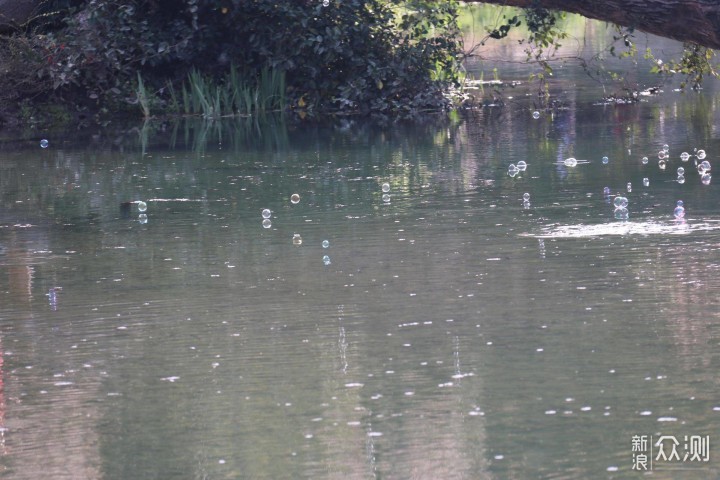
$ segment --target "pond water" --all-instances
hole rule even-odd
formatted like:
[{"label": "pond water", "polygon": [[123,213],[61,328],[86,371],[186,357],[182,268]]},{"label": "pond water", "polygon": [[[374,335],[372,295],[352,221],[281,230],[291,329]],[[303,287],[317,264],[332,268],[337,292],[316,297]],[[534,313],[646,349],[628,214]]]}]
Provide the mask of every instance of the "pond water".
[{"label": "pond water", "polygon": [[[702,92],[677,93],[671,87],[634,105],[598,105],[598,86],[575,75],[556,84],[567,107],[533,116],[532,100],[471,112],[460,121],[433,117],[422,123],[372,124],[349,118],[326,126],[244,123],[151,125],[110,141],[107,133],[44,134],[1,145],[0,160],[0,467],[5,478],[203,479],[280,478],[635,478],[633,436],[648,436],[647,456],[655,459],[661,436],[677,438],[679,456],[690,451],[689,438],[710,438],[710,460],[654,461],[654,478],[697,478],[720,476],[715,447],[720,426],[720,191],[714,179],[704,185],[695,167],[696,155],[682,163],[679,153],[704,149],[712,166],[720,153],[717,125],[720,100],[711,81]],[[616,220],[612,200],[619,195],[628,198],[628,220]],[[678,200],[684,200],[685,217],[677,221],[672,214]],[[528,168],[510,177],[507,167],[522,160]],[[660,170],[658,153],[668,144],[668,166]],[[679,166],[685,167],[684,183],[677,182]]]}]

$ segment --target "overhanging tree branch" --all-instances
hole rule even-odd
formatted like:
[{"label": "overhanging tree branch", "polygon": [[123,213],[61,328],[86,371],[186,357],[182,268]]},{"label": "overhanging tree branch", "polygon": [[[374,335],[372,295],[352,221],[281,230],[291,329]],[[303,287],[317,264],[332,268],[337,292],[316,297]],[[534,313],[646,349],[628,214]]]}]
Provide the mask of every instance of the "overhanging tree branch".
[{"label": "overhanging tree branch", "polygon": [[586,17],[609,22],[626,27],[631,27],[641,31],[685,42],[689,42],[715,49],[720,49],[720,2],[716,0],[483,0],[470,2],[529,8],[537,7],[580,14]]}]

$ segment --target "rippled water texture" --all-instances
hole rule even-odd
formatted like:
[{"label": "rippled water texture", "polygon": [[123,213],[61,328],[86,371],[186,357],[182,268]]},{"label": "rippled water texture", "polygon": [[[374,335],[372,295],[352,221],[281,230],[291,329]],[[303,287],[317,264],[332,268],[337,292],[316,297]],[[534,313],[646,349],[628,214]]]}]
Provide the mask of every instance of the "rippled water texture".
[{"label": "rippled water texture", "polygon": [[[717,130],[718,98],[712,83],[700,93],[665,92],[636,105],[604,106],[571,97],[576,86],[565,85],[569,107],[533,119],[531,103],[484,109],[459,122],[430,118],[426,124],[373,125],[350,119],[328,126],[258,126],[248,123],[149,125],[136,136],[109,142],[46,133],[48,149],[33,138],[0,151],[0,465],[4,478],[106,479],[263,478],[641,478],[632,468],[633,435],[710,436],[710,462],[684,464],[683,478],[716,478],[720,473],[714,449],[720,425],[719,350],[719,192],[717,183],[703,184],[692,162],[681,162],[679,153],[703,149],[712,165],[720,154]],[[613,201],[619,194],[627,198],[628,220],[616,220]],[[668,168],[660,170],[656,154],[668,143]],[[655,478],[680,478],[656,463]],[[673,218],[676,201],[684,200],[685,218]],[[522,162],[527,168],[510,177],[507,165]],[[684,184],[677,181],[676,168],[686,169]]]}]

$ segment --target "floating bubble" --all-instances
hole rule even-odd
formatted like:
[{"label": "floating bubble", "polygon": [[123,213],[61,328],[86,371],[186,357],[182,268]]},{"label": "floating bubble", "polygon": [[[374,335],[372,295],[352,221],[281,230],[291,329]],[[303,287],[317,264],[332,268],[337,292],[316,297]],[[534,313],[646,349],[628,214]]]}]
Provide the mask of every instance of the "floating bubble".
[{"label": "floating bubble", "polygon": [[647,156],[643,156],[641,160],[642,164],[646,164],[650,161],[649,160]]},{"label": "floating bubble", "polygon": [[535,111],[532,113],[532,117],[535,119],[539,119],[540,117],[540,113],[539,111]]},{"label": "floating bubble", "polygon": [[628,182],[626,188],[627,188],[627,192],[632,192],[632,183],[630,182]]},{"label": "floating bubble", "polygon": [[668,144],[664,144],[663,147],[663,151],[667,154],[669,151],[669,146]]},{"label": "floating bubble", "polygon": [[290,198],[290,200],[292,204],[296,204],[300,202],[300,196],[297,194],[292,194]]},{"label": "floating bubble", "polygon": [[327,240],[323,240],[321,246],[326,249],[329,248],[330,244],[331,243]]},{"label": "floating bubble", "polygon": [[298,246],[302,244],[302,240],[301,235],[296,233],[296,234],[293,235],[292,240],[293,245],[294,245]]},{"label": "floating bubble", "polygon": [[701,173],[709,172],[711,169],[711,164],[707,161],[702,161],[698,166],[698,171]]},{"label": "floating bubble", "polygon": [[391,200],[391,196],[388,194],[383,194],[382,197],[382,201],[386,203],[389,203]]},{"label": "floating bubble", "polygon": [[141,224],[145,224],[148,222],[148,218],[147,214],[141,213],[143,214],[139,214],[138,218],[138,222]]},{"label": "floating bubble", "polygon": [[628,199],[625,197],[619,195],[617,196],[616,196],[613,202],[614,206],[617,208],[623,208],[627,207],[628,203]]},{"label": "floating bubble", "polygon": [[685,210],[684,207],[680,206],[677,206],[674,210],[673,214],[676,219],[679,219],[684,218],[685,214]]},{"label": "floating bubble", "polygon": [[577,164],[577,159],[573,157],[570,157],[564,160],[564,165],[570,167],[575,167]]},{"label": "floating bubble", "polygon": [[658,166],[661,170],[665,170],[666,166],[666,161],[662,159],[658,161]]},{"label": "floating bubble", "polygon": [[685,172],[685,169],[682,167],[678,167],[677,170],[677,175],[679,176],[683,176]]},{"label": "floating bubble", "polygon": [[523,200],[525,201],[529,201],[530,199],[530,194],[526,192],[526,193],[523,194]]},{"label": "floating bubble", "polygon": [[523,203],[523,208],[525,209],[529,209],[531,206],[531,202],[530,204],[529,200],[524,200]]},{"label": "floating bubble", "polygon": [[706,157],[706,153],[705,151],[701,149],[702,150],[697,150],[696,155],[697,158],[701,160],[705,159]]},{"label": "floating bubble", "polygon": [[662,150],[658,152],[658,158],[662,160],[666,158],[667,157],[667,153],[663,150]]},{"label": "floating bubble", "polygon": [[142,201],[138,201],[136,202],[138,210],[140,213],[147,211],[147,206],[146,202]]},{"label": "floating bubble", "polygon": [[614,218],[620,220],[627,220],[629,217],[629,212],[627,208],[623,207],[619,207],[614,210]]},{"label": "floating bubble", "polygon": [[610,194],[610,188],[606,186],[603,190],[603,194],[606,196]]},{"label": "floating bubble", "polygon": [[679,184],[684,184],[686,179],[685,179],[684,175],[679,175],[676,180]]},{"label": "floating bubble", "polygon": [[268,219],[271,217],[272,213],[270,209],[263,209],[262,212],[262,216],[264,219]]},{"label": "floating bubble", "polygon": [[645,177],[644,179],[643,177],[643,185],[644,187],[648,187],[650,183],[650,182],[649,178]]},{"label": "floating bubble", "polygon": [[687,152],[682,152],[680,156],[681,161],[686,162],[689,160],[690,156]]},{"label": "floating bubble", "polygon": [[324,255],[322,259],[325,266],[326,266],[331,264],[331,260],[329,256],[328,255]]},{"label": "floating bubble", "polygon": [[517,173],[519,170],[515,164],[509,164],[508,167],[508,172],[511,173]]},{"label": "floating bubble", "polygon": [[322,4],[324,8],[325,7],[328,7],[330,5],[330,1],[328,0],[323,0]]},{"label": "floating bubble", "polygon": [[43,139],[40,141],[40,145],[42,149],[48,148],[49,144],[49,141],[47,139]]},{"label": "floating bubble", "polygon": [[381,188],[382,190],[382,192],[386,193],[390,191],[390,187],[391,188],[389,183],[383,183]]},{"label": "floating bubble", "polygon": [[602,159],[602,163],[604,164],[608,164],[609,162],[609,158],[607,156],[603,156]]},{"label": "floating bubble", "polygon": [[519,171],[526,171],[527,167],[527,163],[524,161],[522,160],[517,163],[517,166],[516,166]]},{"label": "floating bubble", "polygon": [[709,185],[711,182],[711,174],[707,173],[704,173],[701,177],[701,183],[704,185]]},{"label": "floating bubble", "polygon": [[683,200],[679,200],[676,202],[676,206],[679,207],[684,207],[684,203]]},{"label": "floating bubble", "polygon": [[272,223],[270,219],[266,218],[262,221],[262,226],[267,229],[271,227],[272,225]]}]

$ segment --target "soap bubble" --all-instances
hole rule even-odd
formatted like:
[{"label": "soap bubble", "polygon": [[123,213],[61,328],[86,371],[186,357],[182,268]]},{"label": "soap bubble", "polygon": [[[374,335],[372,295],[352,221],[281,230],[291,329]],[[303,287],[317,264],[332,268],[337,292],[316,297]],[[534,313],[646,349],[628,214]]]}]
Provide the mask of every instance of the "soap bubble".
[{"label": "soap bubble", "polygon": [[148,218],[147,214],[141,213],[138,217],[138,222],[141,224],[145,224],[148,222]]},{"label": "soap bubble", "polygon": [[698,170],[701,174],[707,172],[709,172],[711,170],[711,166],[709,162],[707,161],[702,161],[698,166]]},{"label": "soap bubble", "polygon": [[324,8],[325,7],[328,7],[330,5],[330,1],[328,0],[323,0],[322,4]]},{"label": "soap bubble", "polygon": [[326,249],[330,246],[330,242],[327,240],[323,240],[322,243],[322,247]]},{"label": "soap bubble", "polygon": [[539,119],[540,117],[540,113],[539,111],[535,111],[532,113],[532,117],[535,119]]},{"label": "soap bubble", "polygon": [[382,201],[386,203],[389,203],[391,200],[391,196],[388,194],[383,194],[382,197]]},{"label": "soap bubble", "polygon": [[689,160],[690,156],[687,152],[682,152],[680,156],[681,161],[686,162]]},{"label": "soap bubble", "polygon": [[573,157],[570,157],[564,160],[564,165],[570,167],[575,167],[577,164],[577,159]]},{"label": "soap bubble", "polygon": [[296,233],[296,234],[293,235],[292,240],[293,245],[294,245],[298,246],[302,244],[302,240],[301,235]]},{"label": "soap bubble", "polygon": [[614,206],[617,208],[623,208],[627,207],[628,203],[628,199],[625,197],[619,195],[617,196],[616,196],[613,202]]},{"label": "soap bubble", "polygon": [[328,255],[324,255],[322,259],[325,266],[326,266],[331,264],[331,260],[329,256]]},{"label": "soap bubble", "polygon": [[664,144],[663,147],[663,151],[667,154],[669,151],[669,146],[668,144]]},{"label": "soap bubble", "polygon": [[685,209],[681,206],[677,206],[674,210],[673,214],[676,219],[680,219],[684,217],[685,215]]},{"label": "soap bubble", "polygon": [[643,177],[643,185],[644,187],[648,187],[650,183],[650,182],[649,178],[645,177],[644,179]]},{"label": "soap bubble", "polygon": [[262,212],[262,216],[264,219],[268,219],[271,217],[272,213],[270,209],[263,209]]},{"label": "soap bubble", "polygon": [[667,156],[666,152],[663,150],[662,150],[658,152],[658,158],[662,160],[666,158]]},{"label": "soap bubble", "polygon": [[519,170],[516,165],[511,163],[511,164],[508,165],[508,173],[512,174],[514,173],[516,174]]},{"label": "soap bubble", "polygon": [[529,200],[524,200],[523,203],[523,209],[529,209],[531,206],[531,204]]},{"label": "soap bubble", "polygon": [[606,186],[605,188],[604,186],[603,193],[605,195],[609,195],[610,193],[610,188]]},{"label": "soap bubble", "polygon": [[42,149],[48,148],[49,144],[49,143],[47,139],[43,139],[40,141],[40,145]]},{"label": "soap bubble", "polygon": [[390,191],[390,187],[391,188],[389,183],[383,183],[381,188],[382,190],[382,192],[386,193]]},{"label": "soap bubble", "polygon": [[679,200],[676,202],[676,206],[679,207],[684,207],[684,203],[683,200]]},{"label": "soap bubble", "polygon": [[142,213],[147,211],[147,206],[146,202],[142,201],[138,201],[136,202],[138,210],[138,211]]},{"label": "soap bubble", "polygon": [[609,162],[609,158],[607,156],[603,156],[602,159],[602,163],[604,164],[608,164]]},{"label": "soap bubble", "polygon": [[686,179],[685,179],[684,175],[679,175],[676,180],[679,184],[684,184]]},{"label": "soap bubble", "polygon": [[662,159],[658,161],[658,166],[661,170],[665,170],[666,166],[666,164],[665,160]]},{"label": "soap bubble", "polygon": [[292,204],[296,204],[300,202],[300,196],[297,194],[292,194],[290,198]]},{"label": "soap bubble", "polygon": [[627,192],[632,192],[632,183],[630,182],[628,182],[626,188],[627,188]]},{"label": "soap bubble", "polygon": [[517,163],[517,166],[516,166],[519,171],[526,171],[527,167],[527,163],[524,161],[522,160]]},{"label": "soap bubble", "polygon": [[685,172],[685,169],[682,167],[678,167],[677,170],[677,175],[679,176],[683,176]]},{"label": "soap bubble", "polygon": [[529,201],[530,199],[530,194],[526,192],[526,193],[523,194],[523,200],[525,201]]},{"label": "soap bubble", "polygon": [[629,217],[629,212],[627,208],[623,207],[619,207],[614,210],[614,218],[620,220],[627,220]]},{"label": "soap bubble", "polygon": [[648,157],[644,156],[641,160],[642,164],[647,164],[649,161]]},{"label": "soap bubble", "polygon": [[696,155],[698,159],[702,160],[706,158],[706,153],[705,151],[701,149],[702,150],[697,150]]},{"label": "soap bubble", "polygon": [[267,218],[262,221],[262,226],[267,229],[271,227],[272,225],[272,223],[270,219]]},{"label": "soap bubble", "polygon": [[711,182],[711,174],[707,173],[704,173],[701,177],[701,181],[703,185],[709,185]]}]

